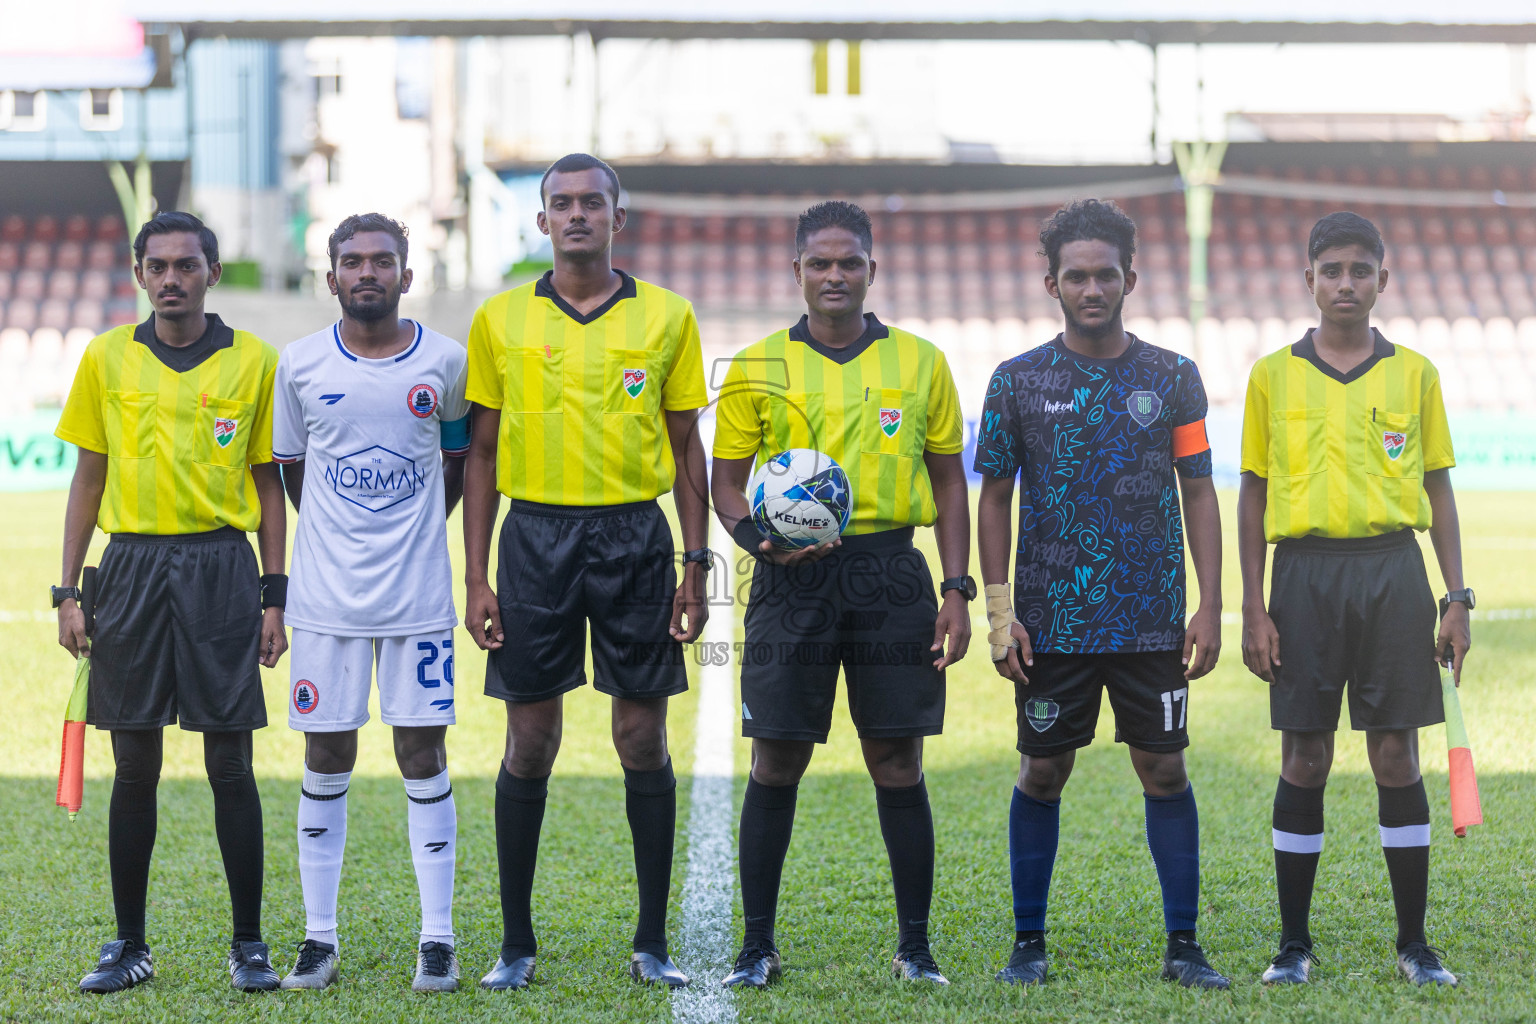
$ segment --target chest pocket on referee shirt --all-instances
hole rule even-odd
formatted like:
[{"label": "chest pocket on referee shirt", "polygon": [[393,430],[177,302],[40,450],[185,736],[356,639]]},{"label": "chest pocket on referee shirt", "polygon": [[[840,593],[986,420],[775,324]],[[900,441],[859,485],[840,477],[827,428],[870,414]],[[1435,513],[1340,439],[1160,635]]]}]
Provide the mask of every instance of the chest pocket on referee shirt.
[{"label": "chest pocket on referee shirt", "polygon": [[656,416],[659,410],[662,385],[659,353],[643,349],[610,349],[605,352],[603,384],[603,413]]},{"label": "chest pocket on referee shirt", "polygon": [[200,401],[194,421],[193,461],[201,464],[222,467],[243,467],[246,463],[247,449],[252,427],[253,403],[222,399],[208,398]]},{"label": "chest pocket on referee shirt", "polygon": [[565,384],[563,373],[565,350],[561,348],[542,347],[508,347],[506,354],[507,365],[506,400],[504,411],[520,413],[552,413],[561,411]]},{"label": "chest pocket on referee shirt", "polygon": [[1271,421],[1269,458],[1269,477],[1296,477],[1316,474],[1326,471],[1328,438],[1326,409],[1304,409],[1300,410],[1282,410],[1273,414]]},{"label": "chest pocket on referee shirt", "polygon": [[915,454],[913,441],[924,432],[917,420],[915,393],[904,389],[880,388],[871,390],[861,409],[863,424],[862,451],[867,454],[911,456]]},{"label": "chest pocket on referee shirt", "polygon": [[1419,417],[1413,414],[1391,413],[1375,410],[1371,413],[1361,413],[1367,418],[1366,451],[1365,467],[1370,475],[1395,479],[1420,479],[1423,474],[1423,459],[1419,433]]},{"label": "chest pocket on referee shirt", "polygon": [[154,456],[157,418],[157,394],[152,392],[107,391],[105,395],[107,407],[105,421],[108,455],[115,458],[136,459]]}]

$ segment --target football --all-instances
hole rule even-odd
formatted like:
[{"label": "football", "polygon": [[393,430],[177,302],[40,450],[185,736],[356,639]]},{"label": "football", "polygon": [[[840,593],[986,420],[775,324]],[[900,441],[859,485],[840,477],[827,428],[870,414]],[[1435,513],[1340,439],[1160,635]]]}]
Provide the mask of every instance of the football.
[{"label": "football", "polygon": [[772,456],[759,467],[750,479],[747,490],[753,520],[758,529],[776,545],[788,549],[802,548],[836,539],[847,525],[851,506],[851,495],[847,474],[829,455],[812,449],[791,449]]}]

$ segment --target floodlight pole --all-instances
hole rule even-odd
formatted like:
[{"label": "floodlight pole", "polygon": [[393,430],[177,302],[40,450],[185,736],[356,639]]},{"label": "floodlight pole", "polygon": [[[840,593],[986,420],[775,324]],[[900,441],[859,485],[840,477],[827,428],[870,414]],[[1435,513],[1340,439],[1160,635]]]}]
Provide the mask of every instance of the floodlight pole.
[{"label": "floodlight pole", "polygon": [[1209,143],[1202,140],[1188,143],[1174,142],[1172,148],[1184,184],[1186,207],[1186,225],[1190,249],[1188,295],[1191,327],[1196,328],[1205,314],[1208,297],[1208,247],[1212,224],[1214,188],[1220,177],[1220,169],[1228,144],[1224,141]]}]

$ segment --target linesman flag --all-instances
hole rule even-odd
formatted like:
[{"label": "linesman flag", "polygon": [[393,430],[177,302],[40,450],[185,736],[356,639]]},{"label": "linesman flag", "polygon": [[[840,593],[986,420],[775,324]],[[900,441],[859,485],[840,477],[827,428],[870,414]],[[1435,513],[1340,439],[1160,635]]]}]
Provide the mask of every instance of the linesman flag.
[{"label": "linesman flag", "polygon": [[[66,710],[61,747],[61,758],[56,799],[57,806],[65,807],[71,821],[75,820],[83,801],[83,764],[90,668],[90,658],[82,654],[77,660],[73,690]],[[95,567],[86,567],[82,575],[81,607],[84,616],[87,637],[94,633],[94,615]]]},{"label": "linesman flag", "polygon": [[1442,688],[1449,754],[1449,782],[1453,831],[1456,837],[1465,838],[1469,826],[1482,824],[1483,820],[1472,755],[1456,686],[1448,669],[1441,665]]},{"label": "linesman flag", "polygon": [[63,727],[62,750],[56,799],[56,804],[67,809],[70,820],[74,821],[81,807],[83,795],[83,767],[86,721],[86,708],[90,668],[90,658],[83,655],[77,658],[74,687],[68,704]]}]

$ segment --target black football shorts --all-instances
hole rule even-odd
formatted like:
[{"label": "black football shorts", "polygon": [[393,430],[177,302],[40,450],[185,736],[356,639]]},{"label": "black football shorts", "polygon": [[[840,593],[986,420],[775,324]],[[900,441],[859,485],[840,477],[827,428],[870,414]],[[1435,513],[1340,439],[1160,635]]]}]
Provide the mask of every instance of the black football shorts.
[{"label": "black football shorts", "polygon": [[1018,750],[1028,756],[1050,756],[1088,745],[1094,739],[1103,693],[1107,690],[1116,723],[1116,740],[1149,752],[1173,752],[1189,746],[1187,726],[1189,685],[1183,674],[1182,650],[1085,654],[1073,653],[1034,653],[1032,666],[1024,666],[1030,683],[1015,686]]},{"label": "black football shorts", "polygon": [[677,583],[671,527],[655,501],[606,506],[560,506],[513,500],[502,524],[496,586],[505,643],[487,658],[486,695],[522,704],[546,700],[585,684],[586,633],[591,625],[594,689],[614,697],[651,700],[687,691],[683,646],[668,633]]},{"label": "black football shorts", "polygon": [[820,561],[790,568],[761,561],[755,566],[744,623],[745,640],[741,671],[743,736],[825,742],[830,731],[839,669],[845,673],[852,719],[861,739],[936,735],[942,732],[945,702],[945,674],[932,666],[940,655],[931,651],[937,614],[934,580],[922,554],[912,546],[911,527],[842,538],[842,546]]},{"label": "black football shorts", "polygon": [[262,616],[256,558],[246,534],[231,527],[205,533],[173,535],[114,534],[104,551],[98,573],[87,720],[101,729],[152,729],[179,722],[184,730],[203,732],[243,731],[264,727],[267,721],[259,670],[259,648]]},{"label": "black football shorts", "polygon": [[1268,610],[1279,634],[1280,661],[1270,693],[1272,728],[1287,731],[1335,731],[1347,685],[1351,725],[1355,731],[1417,729],[1445,721],[1434,648],[1437,610],[1418,543],[1412,529],[1374,537],[1338,539],[1308,537],[1280,541],[1275,550]]}]

